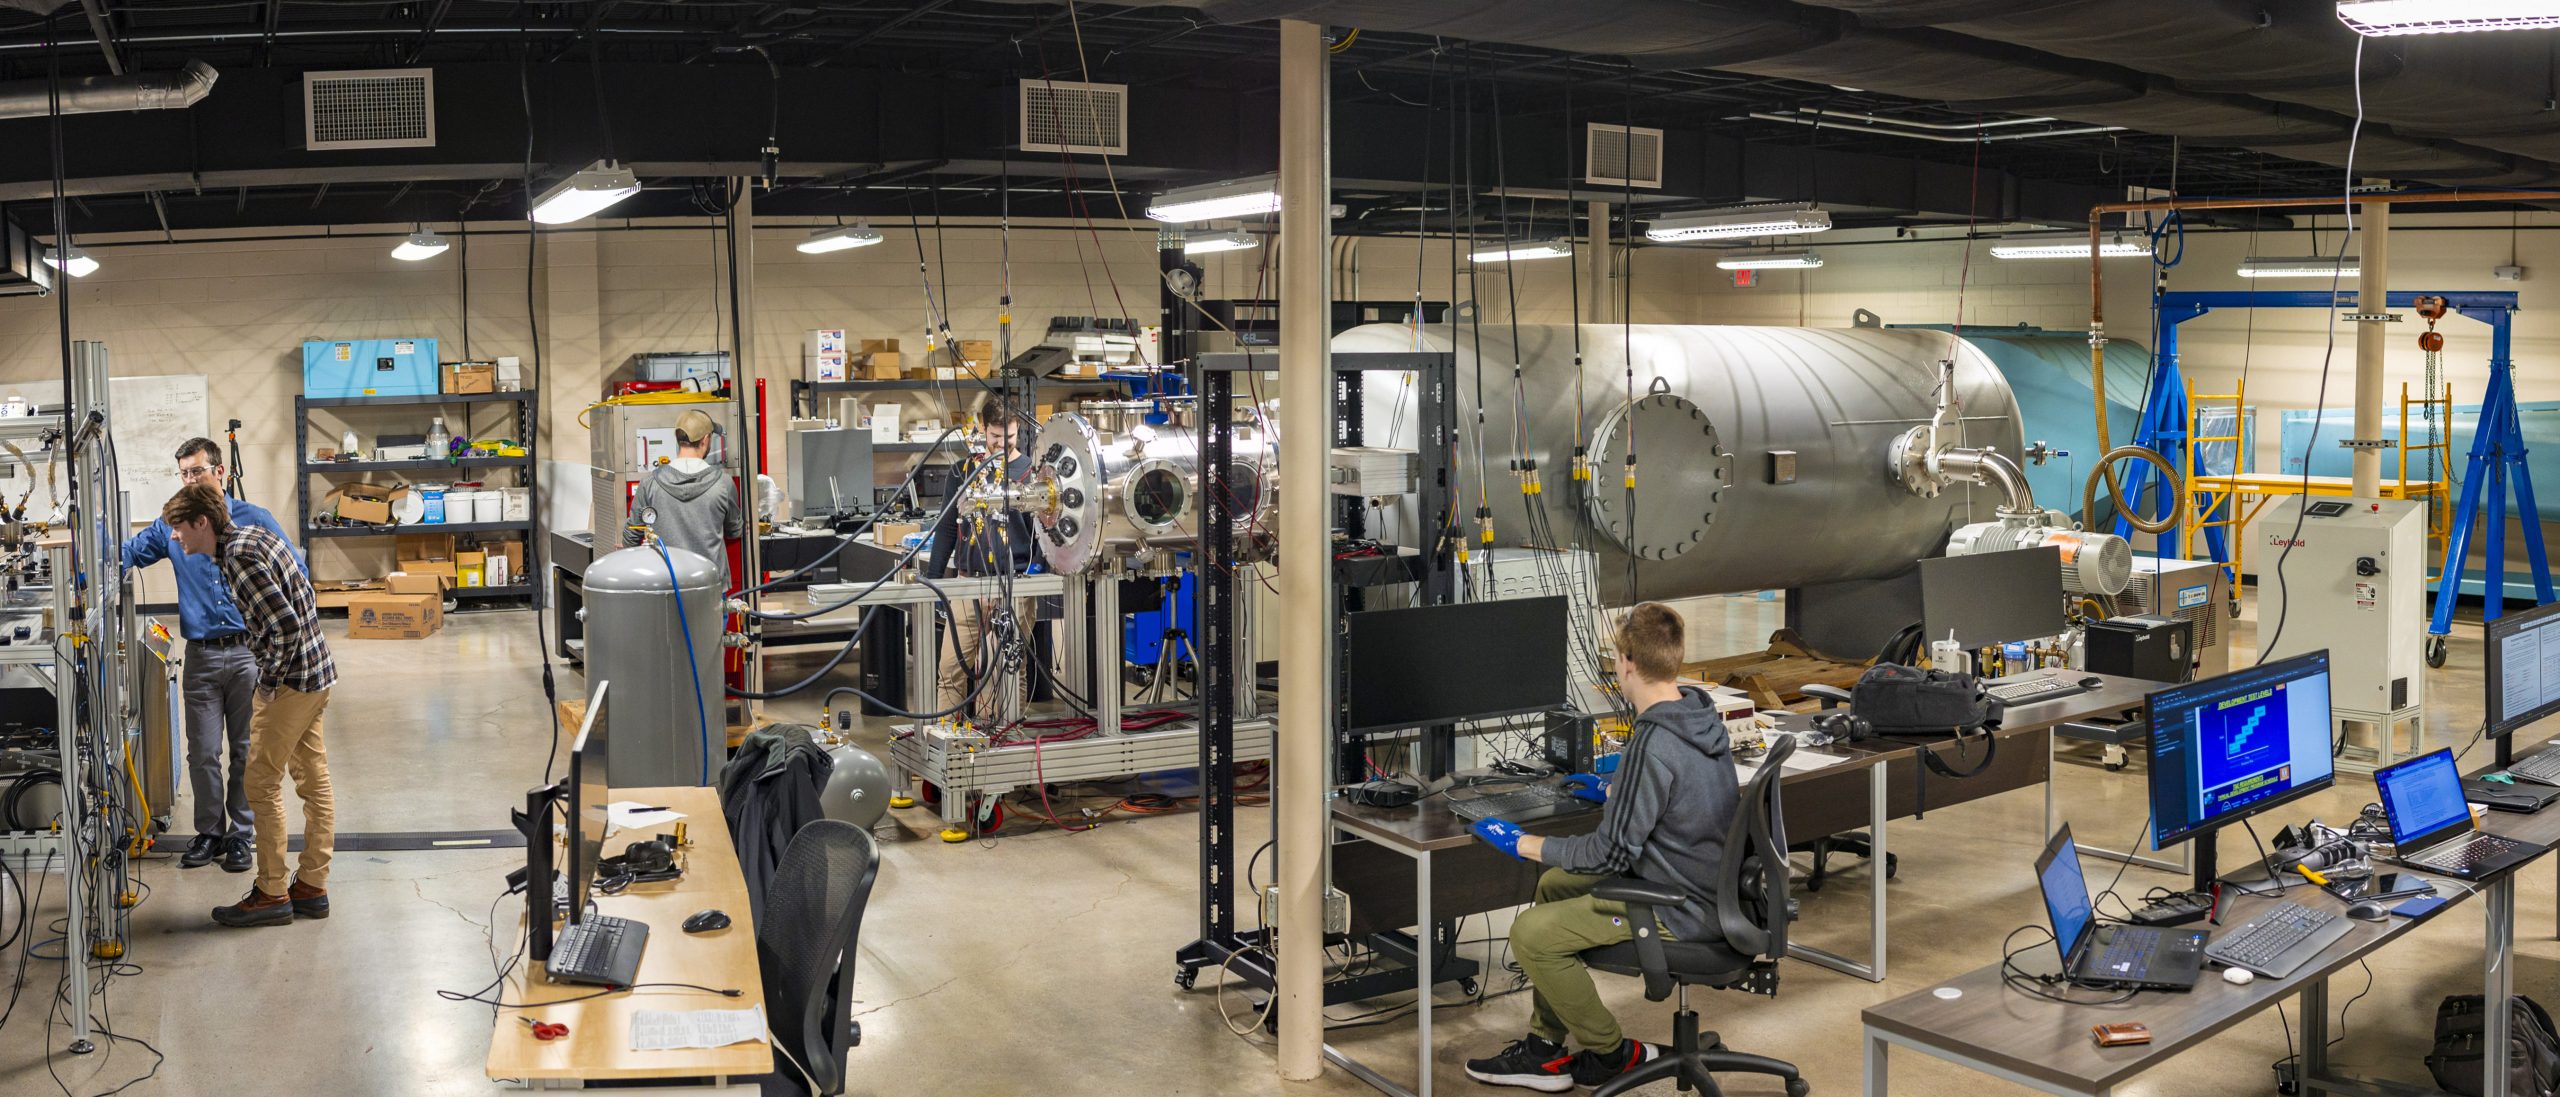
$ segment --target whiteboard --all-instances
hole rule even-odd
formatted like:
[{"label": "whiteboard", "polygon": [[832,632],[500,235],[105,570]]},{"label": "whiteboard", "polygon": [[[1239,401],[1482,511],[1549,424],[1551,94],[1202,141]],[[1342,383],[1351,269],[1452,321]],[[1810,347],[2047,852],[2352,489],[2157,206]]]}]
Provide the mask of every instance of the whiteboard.
[{"label": "whiteboard", "polygon": [[[172,456],[180,444],[193,437],[210,437],[208,379],[203,375],[121,376],[110,378],[110,429],[129,517],[141,522],[157,516],[159,506],[181,487]],[[14,394],[40,406],[62,404],[62,386],[57,382],[0,383],[0,399]],[[0,490],[13,502],[29,486],[23,469],[7,461],[0,473]],[[47,496],[40,490],[31,502],[31,514],[40,508]]]}]

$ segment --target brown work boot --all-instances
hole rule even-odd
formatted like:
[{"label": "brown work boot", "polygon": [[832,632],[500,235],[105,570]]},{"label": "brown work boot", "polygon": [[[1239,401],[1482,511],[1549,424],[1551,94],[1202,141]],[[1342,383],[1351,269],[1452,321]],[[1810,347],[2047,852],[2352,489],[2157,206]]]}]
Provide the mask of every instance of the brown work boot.
[{"label": "brown work boot", "polygon": [[297,875],[290,884],[287,895],[294,915],[298,917],[319,919],[328,917],[330,912],[329,898],[325,889],[304,884]]},{"label": "brown work boot", "polygon": [[293,902],[285,895],[269,896],[253,886],[244,898],[234,905],[214,908],[211,914],[214,921],[225,926],[242,927],[291,924],[295,911]]}]

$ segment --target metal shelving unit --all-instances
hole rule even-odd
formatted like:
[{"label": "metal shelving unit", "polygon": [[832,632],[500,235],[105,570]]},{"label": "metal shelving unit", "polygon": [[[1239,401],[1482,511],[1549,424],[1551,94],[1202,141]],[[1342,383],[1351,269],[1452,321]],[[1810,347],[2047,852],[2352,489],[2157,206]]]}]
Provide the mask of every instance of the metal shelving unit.
[{"label": "metal shelving unit", "polygon": [[[531,420],[535,391],[525,390],[489,393],[330,398],[295,398],[295,444],[299,474],[297,486],[297,522],[305,549],[318,539],[383,537],[410,534],[460,534],[521,533],[530,553],[537,525],[532,521],[444,523],[386,526],[315,525],[312,520],[312,481],[314,477],[382,472],[423,472],[516,469],[520,483],[528,485],[537,460],[536,426]],[[447,460],[310,461],[311,410],[466,406],[509,402],[514,408],[512,435],[527,449],[524,456],[469,456]],[[458,599],[486,600],[510,598],[538,599],[540,585],[528,581],[492,586],[452,588],[448,595]]]}]

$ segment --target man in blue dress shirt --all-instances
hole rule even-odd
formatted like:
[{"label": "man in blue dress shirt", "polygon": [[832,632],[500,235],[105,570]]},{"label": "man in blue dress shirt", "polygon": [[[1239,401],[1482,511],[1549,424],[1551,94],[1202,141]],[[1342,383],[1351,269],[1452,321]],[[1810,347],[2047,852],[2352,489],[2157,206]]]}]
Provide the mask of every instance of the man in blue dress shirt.
[{"label": "man in blue dress shirt", "polygon": [[[180,858],[181,868],[196,868],[219,860],[224,871],[242,873],[252,868],[252,813],[244,788],[254,696],[260,677],[242,614],[232,600],[212,557],[185,553],[165,521],[157,520],[123,544],[123,565],[130,570],[169,559],[176,574],[180,608],[180,633],[186,642],[183,677],[187,758],[196,836]],[[218,444],[200,436],[184,443],[176,453],[179,476],[185,484],[210,484],[219,489],[227,476]],[[233,498],[227,502],[233,524],[261,526],[289,544],[293,543],[267,509]],[[232,765],[226,782],[222,757],[227,740]]]}]

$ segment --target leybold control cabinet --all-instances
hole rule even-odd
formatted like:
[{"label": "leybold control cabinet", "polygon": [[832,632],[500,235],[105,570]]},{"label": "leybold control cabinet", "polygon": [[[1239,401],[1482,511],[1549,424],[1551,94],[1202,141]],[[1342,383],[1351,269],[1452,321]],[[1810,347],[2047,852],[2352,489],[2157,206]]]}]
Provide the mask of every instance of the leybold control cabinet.
[{"label": "leybold control cabinet", "polygon": [[[2327,648],[2330,652],[2334,720],[2373,725],[2375,737],[2362,761],[2377,766],[2425,751],[2423,650],[2426,621],[2426,518],[2424,502],[2321,496],[2288,496],[2269,502],[2255,521],[2258,635],[2266,660]],[[2395,746],[2396,731],[2403,722],[2411,726],[2406,750]],[[2351,740],[2348,756],[2360,753]]]}]

